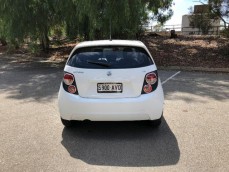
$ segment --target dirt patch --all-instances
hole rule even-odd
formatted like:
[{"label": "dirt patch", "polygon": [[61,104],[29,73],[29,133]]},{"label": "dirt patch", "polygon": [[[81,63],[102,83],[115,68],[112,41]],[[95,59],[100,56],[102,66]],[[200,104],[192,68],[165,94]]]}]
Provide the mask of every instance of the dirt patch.
[{"label": "dirt patch", "polygon": [[142,38],[142,40],[146,45],[149,49],[155,61],[158,66],[185,66],[194,67],[225,68],[229,68],[229,40],[224,38],[217,37],[211,36],[183,36],[179,35],[177,39],[171,39],[167,36],[154,37],[147,35]]},{"label": "dirt patch", "polygon": [[[141,41],[145,43],[152,55],[155,61],[158,66],[179,66],[196,67],[219,68],[229,68],[229,40],[224,38],[209,36],[184,36],[178,35],[178,38],[174,39],[170,39],[169,36],[157,36],[150,34],[142,37]],[[34,55],[30,53],[27,49],[23,48],[16,50],[12,54],[6,56],[11,59],[11,61],[17,63],[23,63],[37,61],[44,61],[57,63],[66,61],[71,51],[77,43],[73,41],[63,41],[60,46],[53,45],[48,54],[42,53]],[[0,46],[0,54],[4,55],[7,51],[7,47]]]}]

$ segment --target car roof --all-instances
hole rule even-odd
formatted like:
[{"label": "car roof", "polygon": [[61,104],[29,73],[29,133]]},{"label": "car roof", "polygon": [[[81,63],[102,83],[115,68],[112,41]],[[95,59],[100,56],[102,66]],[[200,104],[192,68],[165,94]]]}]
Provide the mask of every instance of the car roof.
[{"label": "car roof", "polygon": [[113,46],[117,45],[115,46],[135,46],[145,48],[145,46],[141,41],[131,40],[98,40],[94,41],[85,41],[78,44],[77,43],[76,47],[73,49],[86,47],[97,46],[104,46],[108,45],[109,47],[109,45]]}]

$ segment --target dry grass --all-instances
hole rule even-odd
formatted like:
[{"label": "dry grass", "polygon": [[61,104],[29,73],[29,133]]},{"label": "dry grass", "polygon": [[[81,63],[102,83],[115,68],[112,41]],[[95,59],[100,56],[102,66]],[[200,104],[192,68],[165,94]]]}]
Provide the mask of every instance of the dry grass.
[{"label": "dry grass", "polygon": [[[155,61],[158,66],[179,66],[202,67],[206,67],[225,68],[229,68],[229,40],[224,38],[209,36],[184,36],[178,35],[178,38],[174,39],[170,39],[168,35],[150,36],[145,35],[141,39],[146,45],[150,51]],[[76,41],[68,42],[70,41],[62,41],[60,46],[53,45],[48,54],[42,53],[34,55],[30,53],[25,48],[17,50],[13,52],[12,56],[15,61],[19,63],[23,62],[30,62],[39,60],[53,62],[65,62],[74,46],[77,44]],[[0,46],[0,55],[6,53],[7,48]]]},{"label": "dry grass", "polygon": [[171,39],[167,36],[156,36],[154,37],[145,35],[141,40],[146,44],[153,56],[156,62],[160,66],[182,66],[205,67],[222,67],[229,68],[229,40],[224,38],[209,36],[183,36],[179,35],[177,39]]}]

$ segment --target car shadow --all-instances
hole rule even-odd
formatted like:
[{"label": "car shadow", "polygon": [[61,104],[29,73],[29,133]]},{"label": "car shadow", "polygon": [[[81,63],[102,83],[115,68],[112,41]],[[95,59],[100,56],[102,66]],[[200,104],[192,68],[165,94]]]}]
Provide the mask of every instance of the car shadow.
[{"label": "car shadow", "polygon": [[80,123],[72,128],[64,128],[62,134],[62,144],[73,158],[79,159],[89,164],[96,165],[131,167],[140,167],[159,166],[172,165],[178,163],[180,156],[180,152],[177,140],[175,136],[164,119],[160,127],[156,129],[149,126],[145,121],[137,122],[86,122]]}]

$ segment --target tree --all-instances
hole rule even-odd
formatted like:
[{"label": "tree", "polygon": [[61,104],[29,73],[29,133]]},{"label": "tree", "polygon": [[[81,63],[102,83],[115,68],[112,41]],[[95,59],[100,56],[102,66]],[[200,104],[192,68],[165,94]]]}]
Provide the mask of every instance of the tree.
[{"label": "tree", "polygon": [[197,21],[196,23],[200,23],[201,27],[203,27],[203,31],[205,28],[205,30],[210,29],[211,25],[211,20],[207,20],[207,18],[210,18],[216,20],[216,19],[220,19],[224,24],[224,31],[225,35],[229,36],[229,0],[204,0],[207,1],[207,4],[200,0],[199,2],[203,4],[208,6],[208,11],[204,13],[205,14],[201,16],[202,18],[202,20],[198,22],[198,21],[199,20],[194,17],[193,21]]},{"label": "tree", "polygon": [[229,17],[229,0],[209,0],[209,5],[211,14],[212,14],[216,17],[220,18],[223,23],[224,23],[224,27],[225,29],[229,29],[229,19],[228,21]]},{"label": "tree", "polygon": [[158,0],[145,0],[145,2],[147,6],[149,11],[153,13],[152,19],[158,21],[159,24],[164,25],[164,23],[172,17],[173,13],[173,12],[171,8],[172,4],[172,0],[162,0],[164,1]]},{"label": "tree", "polygon": [[6,40],[6,36],[5,33],[6,35],[6,30],[8,29],[6,29],[4,21],[1,19],[0,20],[0,43],[4,46],[8,45],[7,44]]},{"label": "tree", "polygon": [[[78,7],[84,10],[78,10],[80,11],[79,15],[81,20],[78,22],[81,23],[82,21],[86,22],[87,29],[88,33],[90,39],[99,39],[97,38],[104,39],[109,38],[110,32],[111,31],[112,38],[117,39],[135,39],[143,29],[143,25],[147,23],[149,18],[148,19],[148,14],[150,11],[153,15],[153,19],[154,19],[162,23],[169,19],[171,17],[172,13],[170,8],[172,4],[172,0],[162,0],[164,1],[158,0],[111,0],[107,1],[101,0],[95,0],[97,1],[92,0],[80,1]],[[165,13],[168,9],[169,13]],[[85,26],[84,22],[81,26]]]},{"label": "tree", "polygon": [[0,0],[0,11],[1,21],[6,29],[2,29],[7,40],[16,45],[22,43],[27,38],[28,38],[35,43],[39,42],[43,50],[46,51],[49,49],[49,38],[53,29],[62,27],[69,38],[75,38],[78,36],[82,37],[86,40],[91,39],[108,39],[111,33],[113,39],[136,39],[136,38],[142,30],[143,26],[148,20],[148,13],[151,12],[154,19],[162,23],[169,19],[172,14],[171,8],[172,0],[95,0],[22,0],[18,1],[8,0]]},{"label": "tree", "polygon": [[8,30],[6,33],[7,37],[13,44],[17,44],[24,41],[25,38],[29,37],[36,42],[38,38],[44,51],[46,51],[49,49],[49,38],[48,36],[50,29],[55,23],[57,19],[53,1],[51,0],[22,0],[18,1],[6,0],[0,0],[1,7],[0,8],[0,14]]},{"label": "tree", "polygon": [[212,25],[215,20],[219,18],[217,18],[213,17],[209,10],[209,6],[207,5],[201,5],[200,8],[196,8],[198,9],[194,12],[193,8],[191,7],[190,6],[189,11],[191,15],[189,17],[190,26],[192,26],[194,28],[198,28],[200,33],[201,30],[202,34],[208,34],[210,29],[212,28]]}]

